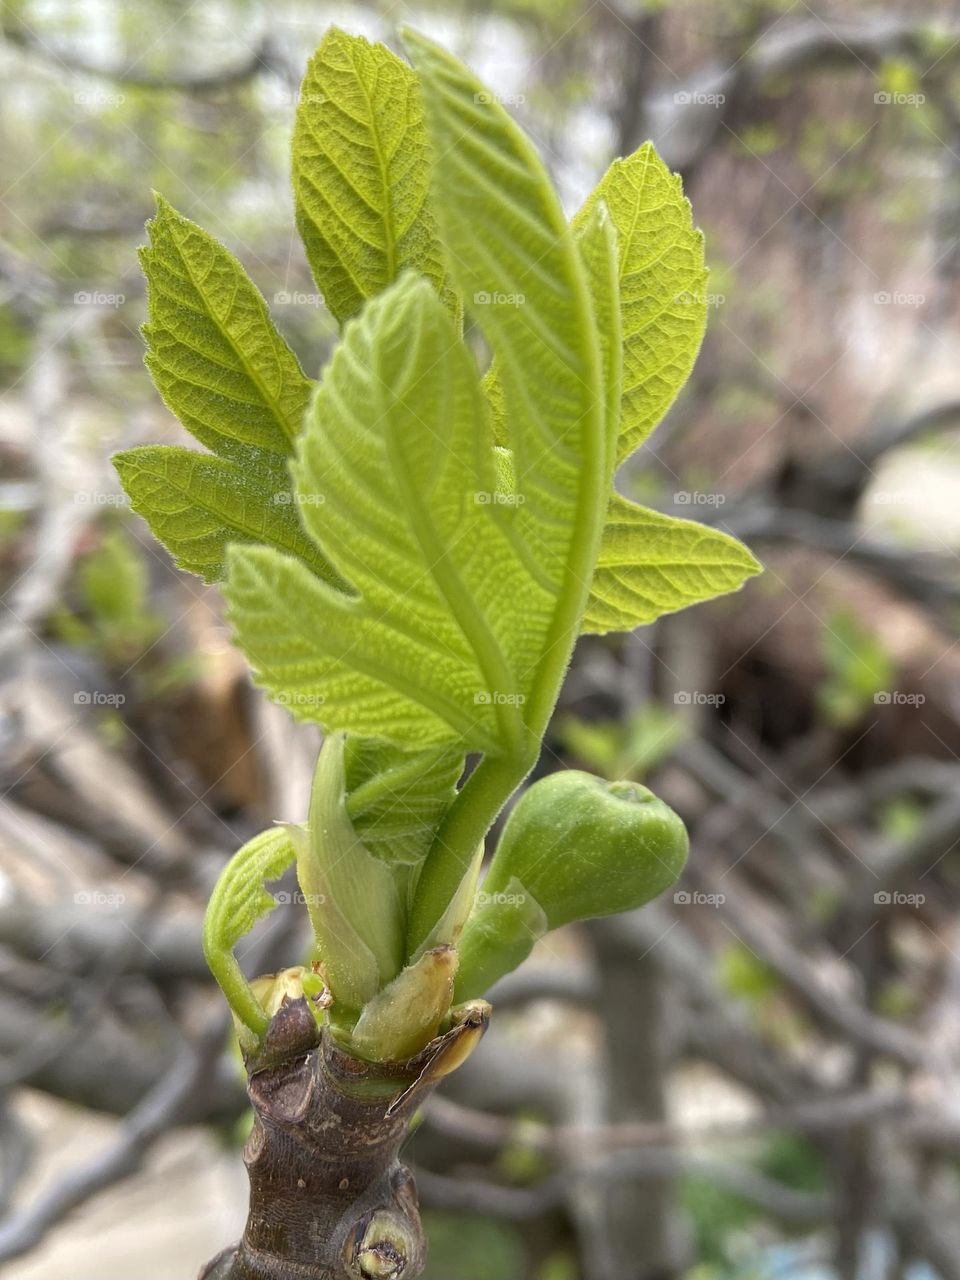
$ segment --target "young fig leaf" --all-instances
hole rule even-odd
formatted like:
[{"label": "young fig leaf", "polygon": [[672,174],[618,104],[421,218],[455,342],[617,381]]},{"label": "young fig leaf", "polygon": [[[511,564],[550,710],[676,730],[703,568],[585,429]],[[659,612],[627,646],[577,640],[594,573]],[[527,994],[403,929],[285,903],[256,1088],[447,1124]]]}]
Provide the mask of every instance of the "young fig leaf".
[{"label": "young fig leaf", "polygon": [[246,843],[233,856],[220,874],[206,910],[203,927],[203,947],[208,966],[221,987],[236,1017],[256,1035],[263,1035],[270,1018],[244,976],[233,953],[235,945],[257,922],[277,906],[277,899],[264,888],[266,882],[278,879],[294,861],[295,851],[286,830],[276,827],[267,830]]},{"label": "young fig leaf", "polygon": [[386,47],[331,26],[310,61],[300,90],[292,152],[292,171],[297,225],[315,278],[330,311],[342,323],[358,312],[366,300],[379,294],[407,268],[418,270],[442,292],[444,270],[442,253],[427,198],[429,179],[428,145],[417,78],[411,68]]}]

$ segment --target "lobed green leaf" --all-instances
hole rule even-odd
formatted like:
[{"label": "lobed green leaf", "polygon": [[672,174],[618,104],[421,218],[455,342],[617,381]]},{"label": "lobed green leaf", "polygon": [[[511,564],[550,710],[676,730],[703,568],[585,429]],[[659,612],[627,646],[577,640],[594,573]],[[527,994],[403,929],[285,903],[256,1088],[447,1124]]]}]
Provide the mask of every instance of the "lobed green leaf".
[{"label": "lobed green leaf", "polygon": [[692,521],[671,517],[636,505],[614,492],[611,499],[590,597],[583,621],[583,631],[594,634],[629,629],[655,621],[658,617],[740,588],[747,579],[761,571],[761,566],[744,545],[730,535]]}]

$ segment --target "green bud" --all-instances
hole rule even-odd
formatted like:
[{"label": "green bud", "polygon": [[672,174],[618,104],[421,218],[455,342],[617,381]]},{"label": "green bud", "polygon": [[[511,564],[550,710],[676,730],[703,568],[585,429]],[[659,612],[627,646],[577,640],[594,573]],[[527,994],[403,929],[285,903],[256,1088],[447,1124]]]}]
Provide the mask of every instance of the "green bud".
[{"label": "green bud", "polygon": [[635,909],[657,896],[677,880],[688,854],[688,837],[681,819],[646,787],[629,781],[609,782],[580,771],[562,771],[534,783],[518,801],[505,826],[483,888],[486,897],[509,893],[511,880],[517,879],[544,911],[550,930],[573,921]]},{"label": "green bud", "polygon": [[319,756],[313,784],[308,826],[287,828],[297,854],[297,874],[313,927],[320,966],[335,1003],[333,1012],[338,1019],[351,1010],[354,1014],[401,971],[403,960],[406,917],[402,889],[388,864],[373,856],[358,837],[346,812],[344,773],[344,736],[337,733],[326,738]]},{"label": "green bud", "polygon": [[458,958],[456,950],[448,946],[437,946],[422,954],[416,962],[408,966],[387,986],[366,1004],[350,1036],[350,1049],[359,1056],[373,1061],[405,1061],[421,1050],[437,1033],[442,1020],[451,1007]]}]

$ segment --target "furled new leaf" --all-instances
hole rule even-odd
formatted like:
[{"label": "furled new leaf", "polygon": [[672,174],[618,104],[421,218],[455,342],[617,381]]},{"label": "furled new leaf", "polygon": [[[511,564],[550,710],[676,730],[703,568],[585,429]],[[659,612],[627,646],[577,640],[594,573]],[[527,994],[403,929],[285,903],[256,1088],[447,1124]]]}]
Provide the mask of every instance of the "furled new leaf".
[{"label": "furled new leaf", "polygon": [[583,631],[594,634],[631,629],[688,606],[740,588],[746,580],[762,568],[744,545],[729,535],[695,522],[672,517],[638,506],[616,493],[612,494],[592,588],[583,623]]},{"label": "furled new leaf", "polygon": [[257,1034],[265,1030],[269,1019],[245,978],[233,953],[234,947],[256,922],[276,907],[277,899],[265,890],[265,883],[278,879],[294,861],[295,850],[286,831],[279,827],[266,830],[246,843],[234,855],[221,873],[210,899],[204,918],[203,945],[206,960],[238,1018]]},{"label": "furled new leaf", "polygon": [[[544,648],[551,654],[527,712],[527,721],[541,728],[556,696],[555,666],[562,670],[582,607],[596,552],[600,513],[609,484],[610,468],[605,441],[604,379],[585,269],[557,198],[530,141],[482,84],[452,56],[420,35],[407,31],[403,37],[423,83],[426,117],[435,159],[432,195],[453,279],[493,350],[503,388],[505,446],[512,450],[517,506],[514,528],[518,554],[525,558],[532,576],[555,599]],[[530,628],[542,626],[540,599],[523,601]]]},{"label": "furled new leaf", "polygon": [[385,741],[350,737],[346,742],[345,761],[346,808],[354,827],[370,853],[394,863],[415,866],[426,855],[444,812],[455,796],[455,786],[464,769],[464,755],[456,749],[435,749],[417,752],[407,751]]},{"label": "furled new leaf", "polygon": [[417,270],[441,290],[445,270],[433,219],[427,204],[429,164],[419,85],[411,69],[386,47],[331,27],[311,60],[302,85],[293,143],[293,177],[297,223],[315,279],[331,312],[342,322],[357,313],[365,301],[383,291],[406,268]]},{"label": "furled new leaf", "polygon": [[630,157],[614,161],[573,221],[575,230],[581,227],[599,202],[605,202],[617,232],[621,315],[623,334],[623,387],[617,461],[622,461],[642,444],[665,414],[689,375],[702,340],[706,322],[706,275],[702,233],[693,226],[689,201],[683,196],[680,176],[670,172],[651,143],[646,143]]}]

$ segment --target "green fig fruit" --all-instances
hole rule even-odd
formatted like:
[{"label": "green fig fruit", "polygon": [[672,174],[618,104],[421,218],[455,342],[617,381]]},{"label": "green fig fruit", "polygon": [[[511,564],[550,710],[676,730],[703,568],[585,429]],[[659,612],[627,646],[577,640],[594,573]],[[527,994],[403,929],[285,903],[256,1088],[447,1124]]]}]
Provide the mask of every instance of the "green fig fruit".
[{"label": "green fig fruit", "polygon": [[645,786],[627,781],[607,781],[580,771],[560,771],[533,784],[520,798],[507,821],[482,889],[487,896],[508,892],[511,879],[518,879],[545,913],[550,930],[569,922],[635,909],[657,896],[674,883],[685,865],[689,844],[686,830],[679,816]]}]

